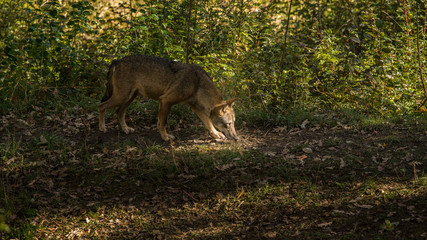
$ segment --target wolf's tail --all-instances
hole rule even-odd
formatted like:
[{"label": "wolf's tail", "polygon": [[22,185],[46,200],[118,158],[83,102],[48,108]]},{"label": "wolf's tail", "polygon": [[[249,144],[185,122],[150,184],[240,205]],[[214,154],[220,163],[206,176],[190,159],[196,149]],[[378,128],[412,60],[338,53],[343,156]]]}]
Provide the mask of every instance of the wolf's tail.
[{"label": "wolf's tail", "polygon": [[105,102],[106,101],[112,96],[113,88],[112,80],[115,67],[116,63],[116,62],[114,59],[109,68],[109,70],[107,76],[107,86],[106,91],[102,99],[101,98],[101,103]]}]

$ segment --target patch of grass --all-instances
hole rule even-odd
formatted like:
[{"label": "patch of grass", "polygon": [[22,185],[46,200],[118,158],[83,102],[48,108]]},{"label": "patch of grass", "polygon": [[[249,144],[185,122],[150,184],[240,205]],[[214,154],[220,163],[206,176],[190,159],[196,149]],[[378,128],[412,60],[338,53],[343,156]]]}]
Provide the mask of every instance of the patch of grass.
[{"label": "patch of grass", "polygon": [[368,113],[347,109],[333,111],[331,116],[334,116],[339,122],[363,128],[372,129],[380,129],[384,128],[386,129],[396,124],[400,124],[411,125],[416,126],[419,130],[426,129],[427,119],[426,114],[420,113],[385,114],[373,113]]},{"label": "patch of grass", "polygon": [[281,112],[274,113],[266,109],[253,109],[249,110],[245,108],[236,108],[236,120],[237,124],[242,124],[244,121],[248,126],[267,127],[282,126],[284,125],[292,128],[301,126],[304,121],[308,120],[306,127],[317,125],[332,127],[339,125],[349,125],[356,126],[360,128],[375,129],[390,128],[391,125],[398,124],[406,124],[415,125],[421,129],[427,129],[427,118],[425,114],[420,114],[384,115],[372,113],[368,113],[351,109],[322,110],[299,107],[301,108],[294,108],[286,109]]},{"label": "patch of grass", "polygon": [[10,232],[10,228],[6,222],[6,213],[4,209],[0,208],[0,233],[4,232],[8,233]]},{"label": "patch of grass", "polygon": [[331,137],[329,138],[324,141],[324,145],[326,148],[333,147],[334,147],[340,144],[341,142],[342,144],[342,140],[336,137]]},{"label": "patch of grass", "polygon": [[67,145],[67,141],[60,136],[56,134],[47,132],[46,133],[42,133],[38,136],[34,138],[34,147],[39,147],[39,148],[44,146],[48,150],[54,150],[65,149],[66,145]]},{"label": "patch of grass", "polygon": [[275,165],[267,170],[268,171],[270,172],[269,175],[282,178],[283,179],[292,180],[297,177],[296,176],[294,171],[292,171],[287,161],[283,161],[282,163]]},{"label": "patch of grass", "polygon": [[416,180],[415,178],[415,184],[416,184],[423,187],[427,187],[427,177],[423,172],[423,175],[422,176],[417,178]]},{"label": "patch of grass", "polygon": [[384,202],[388,203],[386,202],[392,202],[397,200],[400,199],[401,196],[398,191],[387,191],[382,194],[384,201]]},{"label": "patch of grass", "polygon": [[156,154],[164,153],[165,149],[163,146],[156,144],[155,145],[151,145],[146,147],[143,149],[143,153],[147,155]]},{"label": "patch of grass", "polygon": [[[2,207],[0,210],[0,238],[3,239],[2,234],[6,233],[7,239],[32,239],[35,235],[36,231],[39,227],[35,224],[33,224],[25,220],[30,219],[36,216],[37,212],[34,208],[34,205],[30,196],[28,192],[16,192],[12,187],[8,186],[9,183],[1,179],[0,188],[0,204]],[[11,224],[10,219],[15,218],[18,216],[24,220],[17,226],[15,224]]]},{"label": "patch of grass", "polygon": [[10,113],[14,113],[20,117],[24,117],[32,111],[40,112],[41,110],[44,114],[53,113],[59,113],[64,111],[71,112],[75,111],[76,112],[86,111],[91,112],[96,111],[99,99],[90,97],[84,94],[80,91],[76,89],[72,88],[67,88],[69,89],[64,89],[57,94],[52,91],[48,91],[30,100],[14,101],[5,101],[0,104],[0,115],[6,115]]},{"label": "patch of grass", "polygon": [[10,188],[6,186],[2,176],[0,179],[1,180],[0,187],[0,202],[1,206],[0,211],[0,237],[2,232],[10,232],[10,228],[6,221],[14,211],[14,202],[10,195]]},{"label": "patch of grass", "polygon": [[40,227],[31,223],[27,222],[22,224],[17,228],[12,228],[11,232],[7,235],[11,238],[9,239],[18,239],[29,240],[34,239],[37,233],[37,231]]},{"label": "patch of grass", "polygon": [[341,189],[347,191],[345,190],[350,190],[353,185],[352,183],[348,182],[336,182],[334,183],[337,188],[338,186],[338,189]]},{"label": "patch of grass", "polygon": [[258,109],[249,111],[246,109],[236,109],[236,121],[239,125],[244,121],[248,126],[267,127],[281,126],[285,125],[291,127],[295,127],[301,125],[306,119],[313,123],[319,123],[321,120],[316,116],[318,115],[313,115],[313,112],[303,109],[290,109],[280,113],[274,113],[270,111],[263,109]]},{"label": "patch of grass", "polygon": [[126,112],[126,116],[131,117],[135,120],[136,120],[138,124],[154,124],[157,122],[158,108],[158,102],[153,100],[140,98],[138,98],[134,100],[134,101],[129,107]]},{"label": "patch of grass", "polygon": [[370,178],[366,180],[365,181],[361,187],[360,190],[363,193],[369,191],[370,191],[374,190],[377,186],[377,183],[375,179],[371,178]]},{"label": "patch of grass", "polygon": [[0,143],[0,155],[1,157],[0,162],[1,160],[3,166],[7,166],[12,167],[17,164],[22,164],[23,158],[21,151],[21,144],[22,138],[17,139],[17,135],[10,135],[7,137],[9,140],[2,143]]}]

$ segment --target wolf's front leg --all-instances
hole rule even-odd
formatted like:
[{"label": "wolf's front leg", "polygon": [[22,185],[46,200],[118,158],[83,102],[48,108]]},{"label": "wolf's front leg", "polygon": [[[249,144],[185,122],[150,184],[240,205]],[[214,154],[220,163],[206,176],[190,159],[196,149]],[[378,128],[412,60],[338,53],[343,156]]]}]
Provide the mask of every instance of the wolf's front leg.
[{"label": "wolf's front leg", "polygon": [[134,128],[128,127],[125,120],[124,114],[121,114],[119,117],[119,123],[123,132],[127,134],[130,133],[131,133],[135,131]]},{"label": "wolf's front leg", "polygon": [[161,124],[160,118],[158,122],[157,126],[158,124],[158,129],[160,133],[161,137],[164,141],[171,141],[175,139],[176,138],[172,135],[167,133],[165,124]]},{"label": "wolf's front leg", "polygon": [[226,138],[224,134],[223,133],[218,131],[214,128],[212,129],[215,131],[210,131],[210,135],[215,139],[224,139]]},{"label": "wolf's front leg", "polygon": [[175,138],[176,137],[172,135],[167,133],[165,130],[164,132],[160,132],[161,136],[163,140],[168,142],[169,141],[173,141]]},{"label": "wolf's front leg", "polygon": [[215,139],[224,139],[226,138],[223,133],[220,132],[216,130],[212,123],[212,122],[208,116],[202,111],[194,107],[192,107],[192,109],[198,116],[202,121],[205,127],[209,132],[211,136]]}]

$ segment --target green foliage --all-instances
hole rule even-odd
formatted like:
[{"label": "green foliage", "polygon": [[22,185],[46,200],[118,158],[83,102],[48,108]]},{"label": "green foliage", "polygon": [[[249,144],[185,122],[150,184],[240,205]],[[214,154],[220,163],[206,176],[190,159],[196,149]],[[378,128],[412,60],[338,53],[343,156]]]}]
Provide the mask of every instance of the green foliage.
[{"label": "green foliage", "polygon": [[5,219],[5,214],[3,209],[0,209],[0,233],[3,232],[10,232],[10,227],[6,224]]},{"label": "green foliage", "polygon": [[4,57],[2,63],[4,71],[0,75],[2,84],[1,93],[4,100],[11,101],[18,99],[28,99],[47,92],[54,92],[54,88],[79,87],[87,87],[96,76],[85,68],[88,64],[90,47],[88,48],[90,41],[84,37],[84,33],[90,33],[92,27],[88,24],[90,12],[93,8],[88,1],[77,2],[66,8],[60,5],[58,1],[50,1],[41,5],[31,1],[23,5],[24,18],[17,22],[15,31],[9,31],[4,40]]},{"label": "green foliage", "polygon": [[419,1],[356,1],[343,3],[339,1],[294,1],[290,13],[289,31],[286,32],[289,2],[275,1],[271,2],[239,0],[233,1],[181,1],[153,0],[134,3],[127,1],[100,2],[79,0],[69,3],[55,0],[46,2],[34,1],[1,1],[0,42],[1,71],[0,76],[0,98],[9,106],[18,102],[36,100],[43,96],[67,94],[66,89],[73,88],[89,96],[96,97],[105,84],[106,67],[112,59],[131,54],[150,54],[183,61],[187,59],[203,66],[211,73],[220,88],[227,96],[238,95],[253,109],[265,109],[278,113],[293,107],[340,109],[356,109],[368,112],[393,113],[406,113],[425,109],[420,107],[425,95],[418,65],[417,32],[419,36],[420,57],[425,74],[426,23],[425,18],[426,3]]}]

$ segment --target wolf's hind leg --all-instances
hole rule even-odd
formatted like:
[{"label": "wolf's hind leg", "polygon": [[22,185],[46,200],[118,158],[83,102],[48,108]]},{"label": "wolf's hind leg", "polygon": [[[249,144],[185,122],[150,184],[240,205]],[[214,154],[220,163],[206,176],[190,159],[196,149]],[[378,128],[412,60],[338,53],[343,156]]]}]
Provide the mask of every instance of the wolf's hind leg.
[{"label": "wolf's hind leg", "polygon": [[105,119],[105,113],[108,107],[108,106],[105,102],[98,105],[98,116],[99,130],[102,132],[106,132]]},{"label": "wolf's hind leg", "polygon": [[114,96],[112,96],[106,101],[98,105],[98,116],[99,126],[99,130],[103,132],[106,132],[105,119],[105,114],[107,109],[115,107],[119,105],[124,101],[120,99],[118,99]]},{"label": "wolf's hind leg", "polygon": [[130,99],[125,103],[121,105],[120,105],[116,112],[117,114],[119,123],[123,132],[124,132],[127,134],[131,132],[134,132],[134,128],[128,127],[126,123],[125,116],[125,115],[126,110],[132,102],[137,96],[137,93],[134,93]]},{"label": "wolf's hind leg", "polygon": [[166,129],[167,117],[170,111],[172,104],[171,104],[160,99],[159,104],[158,123],[158,129],[160,133],[163,140],[166,141],[174,140],[176,138],[172,135],[167,133]]}]

